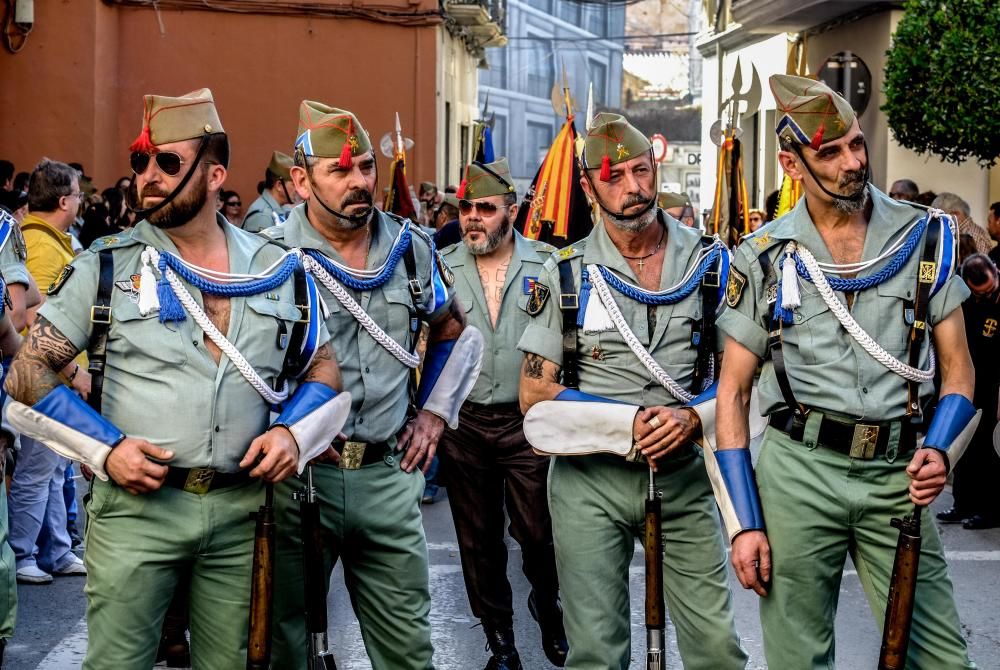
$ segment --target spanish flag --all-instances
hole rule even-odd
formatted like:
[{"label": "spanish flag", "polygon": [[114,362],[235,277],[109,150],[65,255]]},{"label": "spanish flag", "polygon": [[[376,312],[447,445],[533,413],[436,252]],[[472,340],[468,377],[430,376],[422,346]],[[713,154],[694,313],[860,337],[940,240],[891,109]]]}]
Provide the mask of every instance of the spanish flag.
[{"label": "spanish flag", "polygon": [[589,206],[580,184],[580,168],[576,158],[575,145],[577,136],[572,115],[565,122],[546,155],[519,209],[515,226],[526,237],[550,243],[556,246],[565,246],[585,237],[590,233],[592,226]]}]

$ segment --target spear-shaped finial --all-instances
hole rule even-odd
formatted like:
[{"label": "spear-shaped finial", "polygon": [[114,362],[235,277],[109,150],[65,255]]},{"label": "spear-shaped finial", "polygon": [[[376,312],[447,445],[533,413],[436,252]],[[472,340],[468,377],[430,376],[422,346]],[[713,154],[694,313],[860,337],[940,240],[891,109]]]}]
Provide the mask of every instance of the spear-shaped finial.
[{"label": "spear-shaped finial", "polygon": [[592,128],[592,120],[594,116],[594,105],[593,82],[589,82],[587,108],[586,117],[587,115],[585,126],[588,131]]}]

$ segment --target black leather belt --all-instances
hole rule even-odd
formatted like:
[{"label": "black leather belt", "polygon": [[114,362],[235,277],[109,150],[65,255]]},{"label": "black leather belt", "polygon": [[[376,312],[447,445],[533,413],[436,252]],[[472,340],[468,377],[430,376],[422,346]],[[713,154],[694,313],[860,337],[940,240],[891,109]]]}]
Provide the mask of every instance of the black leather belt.
[{"label": "black leather belt", "polygon": [[229,473],[215,470],[211,468],[183,468],[168,466],[168,472],[163,484],[192,493],[202,495],[210,491],[234,486],[248,482],[251,478],[248,470]]},{"label": "black leather belt", "polygon": [[[819,446],[862,460],[871,460],[885,455],[888,450],[893,424],[900,424],[898,453],[903,454],[914,450],[916,430],[908,420],[885,421],[879,422],[843,421],[824,414],[820,426],[817,439]],[[802,442],[805,420],[796,416],[789,410],[782,410],[771,415],[769,425],[798,441]]]},{"label": "black leather belt", "polygon": [[388,442],[384,441],[373,443],[337,440],[332,443],[333,447],[341,457],[339,464],[340,469],[355,469],[378,462],[384,459],[385,455],[390,449]]}]

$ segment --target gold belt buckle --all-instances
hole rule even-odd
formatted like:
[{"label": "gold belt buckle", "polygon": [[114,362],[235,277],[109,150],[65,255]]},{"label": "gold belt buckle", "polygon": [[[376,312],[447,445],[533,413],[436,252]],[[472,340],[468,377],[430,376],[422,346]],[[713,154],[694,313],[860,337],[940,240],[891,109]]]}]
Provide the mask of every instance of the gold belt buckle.
[{"label": "gold belt buckle", "polygon": [[860,423],[855,425],[850,452],[850,457],[865,460],[870,460],[874,458],[880,427],[876,425],[864,424]]},{"label": "gold belt buckle", "polygon": [[367,443],[364,442],[346,441],[340,456],[339,467],[345,470],[355,470],[361,467]]},{"label": "gold belt buckle", "polygon": [[187,492],[199,495],[203,495],[209,491],[216,470],[209,468],[192,468],[187,476],[183,490]]}]

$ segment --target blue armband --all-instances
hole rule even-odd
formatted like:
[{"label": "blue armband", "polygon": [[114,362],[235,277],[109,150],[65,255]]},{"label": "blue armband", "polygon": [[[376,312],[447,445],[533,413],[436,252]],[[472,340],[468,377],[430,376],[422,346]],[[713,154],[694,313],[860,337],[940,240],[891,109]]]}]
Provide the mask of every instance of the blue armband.
[{"label": "blue armband", "polygon": [[940,399],[922,446],[939,450],[947,455],[949,471],[958,462],[974,435],[980,420],[982,412],[977,410],[969,400],[960,394],[948,394]]},{"label": "blue armband", "polygon": [[483,336],[478,329],[467,325],[457,339],[437,342],[428,345],[424,360],[420,383],[416,395],[417,408],[431,412],[445,420],[449,427],[457,429],[459,410],[475,384],[481,368],[484,344]]},{"label": "blue armband", "polygon": [[714,451],[710,449],[704,449],[706,467],[730,541],[745,530],[764,530],[764,519],[751,461],[750,449],[739,448]]},{"label": "blue armband", "polygon": [[350,412],[351,398],[350,393],[338,393],[327,385],[317,382],[305,382],[300,384],[293,394],[284,404],[280,414],[270,427],[285,427],[291,432],[296,441],[299,451],[298,473],[301,474],[309,461],[321,454],[330,446],[345,424]]}]

